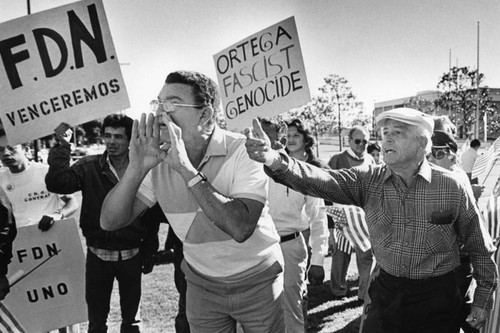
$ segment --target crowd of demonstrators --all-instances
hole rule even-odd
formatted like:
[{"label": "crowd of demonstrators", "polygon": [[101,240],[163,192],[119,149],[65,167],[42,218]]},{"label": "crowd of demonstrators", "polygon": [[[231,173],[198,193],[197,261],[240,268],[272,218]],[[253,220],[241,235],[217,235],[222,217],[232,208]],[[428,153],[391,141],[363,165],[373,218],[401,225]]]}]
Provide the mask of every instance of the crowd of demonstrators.
[{"label": "crowd of demonstrators", "polygon": [[[0,301],[10,291],[6,276],[17,226],[37,224],[42,231],[49,230],[54,221],[71,215],[79,207],[72,193],[82,191],[81,229],[87,245],[85,287],[90,332],[106,332],[114,279],[118,281],[122,322],[121,332],[141,332],[140,306],[142,274],[151,272],[161,253],[157,253],[159,223],[169,223],[169,231],[162,254],[174,263],[174,278],[179,297],[175,326],[177,333],[202,332],[305,332],[307,328],[307,279],[313,286],[324,282],[323,262],[328,248],[328,228],[332,228],[333,244],[330,285],[333,296],[339,298],[347,295],[347,270],[354,250],[359,274],[358,298],[364,305],[360,333],[402,332],[477,332],[485,322],[493,306],[498,273],[493,256],[495,247],[484,226],[477,204],[480,193],[464,169],[466,163],[474,163],[479,145],[473,139],[470,150],[461,156],[463,169],[457,158],[456,128],[447,117],[432,117],[410,108],[398,108],[379,114],[375,121],[382,134],[382,144],[370,143],[367,129],[358,125],[349,130],[349,148],[332,156],[327,164],[313,154],[314,139],[299,118],[285,124],[266,118],[255,119],[246,136],[221,129],[215,121],[221,107],[217,84],[203,74],[189,71],[176,71],[168,75],[155,103],[155,114],[142,115],[140,121],[116,114],[105,118],[102,127],[106,149],[103,154],[85,157],[70,165],[71,128],[63,122],[55,130],[57,142],[50,151],[47,166],[29,161],[24,145],[0,147],[1,161],[6,168],[0,168]],[[324,204],[353,205],[365,212],[372,247],[366,251],[349,242],[332,218],[327,222]],[[60,331],[79,331],[77,325]],[[475,292],[471,294],[471,281],[476,281]]]},{"label": "crowd of demonstrators", "polygon": [[[331,278],[330,283],[333,296],[337,298],[345,297],[347,293],[347,274],[352,252],[356,251],[356,260],[359,277],[358,299],[363,302],[368,286],[373,259],[373,255],[371,249],[364,251],[358,247],[350,243],[344,235],[341,229],[336,228],[332,234],[334,237],[331,265]],[[349,130],[348,136],[349,140],[349,148],[342,152],[332,156],[328,163],[331,169],[337,170],[342,169],[348,169],[360,166],[375,165],[372,155],[368,154],[366,148],[369,141],[369,134],[366,128],[359,126],[355,126]],[[333,224],[328,227],[333,228]]]},{"label": "crowd of demonstrators", "polygon": [[[216,124],[216,116],[220,109],[220,96],[216,84],[204,75],[196,72],[178,71],[169,74],[159,94],[157,115],[142,115],[140,122],[135,121],[132,135],[129,166],[120,181],[108,195],[102,208],[101,225],[108,230],[116,230],[125,227],[146,208],[158,202],[175,233],[183,243],[184,260],[181,265],[187,281],[186,312],[191,332],[233,332],[238,321],[245,332],[284,332],[283,295],[283,259],[279,243],[279,237],[265,206],[268,180],[261,165],[250,159],[245,150],[245,139],[243,135],[223,130]],[[148,195],[135,195],[147,173],[151,173],[152,189]]]},{"label": "crowd of demonstrators", "polygon": [[140,318],[141,281],[142,275],[151,272],[153,265],[153,254],[158,250],[158,235],[159,219],[153,209],[140,216],[135,217],[128,226],[116,231],[106,231],[100,227],[101,206],[107,194],[123,176],[129,163],[129,142],[131,138],[133,120],[126,116],[113,114],[105,118],[102,126],[106,150],[103,154],[87,156],[70,165],[70,148],[71,128],[65,123],[60,124],[55,130],[58,142],[50,151],[48,160],[49,168],[45,178],[47,189],[55,193],[68,194],[81,191],[82,199],[81,213],[79,223],[87,244],[85,278],[85,296],[89,321],[88,332],[107,332],[107,319],[110,309],[110,302],[114,280],[118,280],[121,314],[121,332],[139,332],[142,324]]},{"label": "crowd of demonstrators", "polygon": [[[13,146],[0,146],[0,158],[4,167],[0,169],[0,196],[5,196],[2,200],[10,205],[17,227],[21,227],[38,224],[38,228],[42,231],[46,231],[51,228],[55,220],[60,220],[71,215],[78,209],[79,205],[76,199],[73,195],[58,195],[52,192],[49,192],[44,181],[48,168],[46,164],[30,161],[27,154],[29,150],[28,146],[24,144],[20,144]],[[79,325],[75,324],[64,328],[60,328],[58,332],[79,332]]]},{"label": "crowd of demonstrators", "polygon": [[[272,218],[280,238],[280,244],[284,259],[284,312],[286,332],[304,332],[307,327],[307,301],[303,300],[307,292],[306,277],[306,271],[310,283],[315,286],[322,283],[325,276],[323,262],[328,250],[328,232],[323,200],[296,192],[287,187],[270,180],[268,194],[269,213]],[[282,149],[284,140],[290,154],[295,154],[301,160],[310,160],[310,153],[304,152],[311,149],[310,138],[304,135],[304,128],[300,120],[294,120],[286,125],[265,118],[260,120],[263,129],[270,139],[273,149]],[[308,269],[308,253],[307,244],[301,232],[310,229],[311,265]],[[288,129],[287,136],[284,135]]]},{"label": "crowd of demonstrators", "polygon": [[266,173],[276,181],[303,193],[320,197],[343,204],[353,204],[364,208],[370,233],[370,238],[377,263],[372,276],[365,303],[361,332],[458,332],[462,300],[453,271],[460,265],[459,247],[461,243],[470,256],[473,269],[473,276],[477,282],[473,303],[467,320],[473,328],[479,328],[484,322],[493,303],[493,295],[497,285],[497,268],[492,256],[495,248],[485,228],[477,205],[462,181],[456,179],[450,172],[428,162],[425,157],[431,152],[434,123],[431,117],[413,109],[397,108],[380,114],[375,121],[382,131],[382,149],[385,165],[364,166],[338,170],[324,170],[304,163],[272,149],[258,122],[254,122],[254,135],[247,138],[246,146],[249,157],[265,165]]}]

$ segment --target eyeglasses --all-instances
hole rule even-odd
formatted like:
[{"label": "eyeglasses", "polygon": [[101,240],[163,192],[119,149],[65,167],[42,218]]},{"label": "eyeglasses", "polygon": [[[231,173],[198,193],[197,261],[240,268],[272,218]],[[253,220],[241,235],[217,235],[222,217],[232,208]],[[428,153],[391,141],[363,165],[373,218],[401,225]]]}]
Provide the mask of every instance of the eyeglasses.
[{"label": "eyeglasses", "polygon": [[155,112],[159,109],[160,105],[162,106],[162,110],[167,113],[175,111],[176,106],[177,107],[189,107],[200,108],[206,106],[206,105],[183,104],[169,101],[162,102],[158,100],[152,100],[150,103],[151,111]]},{"label": "eyeglasses", "polygon": [[444,148],[440,149],[432,149],[431,155],[437,160],[440,160],[445,157],[444,156],[452,154],[448,148]]},{"label": "eyeglasses", "polygon": [[358,145],[361,143],[365,145],[369,142],[367,140],[355,139],[354,142],[357,146]]}]

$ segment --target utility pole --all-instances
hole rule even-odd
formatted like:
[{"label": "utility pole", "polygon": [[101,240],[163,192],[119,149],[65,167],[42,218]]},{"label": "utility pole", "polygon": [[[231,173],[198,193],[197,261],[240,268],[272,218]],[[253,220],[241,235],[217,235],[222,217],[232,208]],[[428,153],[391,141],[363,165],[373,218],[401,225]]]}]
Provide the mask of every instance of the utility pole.
[{"label": "utility pole", "polygon": [[[479,71],[479,31],[480,31],[479,20],[477,23],[477,62],[476,83],[476,101],[475,122],[475,138],[479,140],[479,126],[480,102],[479,104],[480,99],[480,95],[479,82],[480,78]],[[486,131],[484,134],[485,140],[486,142]]]},{"label": "utility pole", "polygon": [[[35,162],[38,162],[39,144],[39,140],[37,139],[36,138],[33,142],[33,147],[34,155],[33,157]],[[31,9],[30,0],[27,0],[27,14],[30,15],[31,15]]]}]

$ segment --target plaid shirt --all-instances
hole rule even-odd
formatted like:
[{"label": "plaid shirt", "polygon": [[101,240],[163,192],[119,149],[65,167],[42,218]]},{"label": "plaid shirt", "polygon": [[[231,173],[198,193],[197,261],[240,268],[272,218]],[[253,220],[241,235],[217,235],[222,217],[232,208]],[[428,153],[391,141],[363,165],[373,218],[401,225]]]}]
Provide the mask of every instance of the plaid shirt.
[{"label": "plaid shirt", "polygon": [[352,204],[364,208],[373,250],[378,264],[388,273],[395,276],[413,279],[423,279],[443,275],[457,268],[460,264],[459,245],[464,245],[464,249],[470,255],[477,286],[473,304],[486,309],[491,309],[497,282],[497,268],[492,257],[495,248],[482,222],[482,217],[474,199],[468,194],[464,185],[455,179],[452,173],[423,161],[417,174],[408,186],[385,165],[355,167],[350,169],[326,170],[316,168],[281,154],[281,162],[275,173],[266,168],[266,172],[277,182],[283,183],[299,192],[343,204]]}]

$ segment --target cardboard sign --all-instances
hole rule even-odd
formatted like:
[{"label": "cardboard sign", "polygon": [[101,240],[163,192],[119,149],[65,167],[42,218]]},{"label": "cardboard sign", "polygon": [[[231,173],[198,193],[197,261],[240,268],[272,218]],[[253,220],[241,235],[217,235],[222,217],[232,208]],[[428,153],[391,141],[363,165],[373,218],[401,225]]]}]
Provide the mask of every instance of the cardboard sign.
[{"label": "cardboard sign", "polygon": [[73,324],[87,321],[87,314],[85,298],[85,259],[75,219],[57,220],[49,231],[41,232],[36,225],[18,228],[18,233],[14,242],[12,262],[8,266],[8,275],[9,281],[15,276],[22,278],[11,287],[10,292],[2,302],[5,307],[28,333],[45,332]]},{"label": "cardboard sign", "polygon": [[307,103],[311,99],[310,95],[296,27],[294,17],[290,17],[237,43],[215,55],[214,59],[222,98],[224,114],[229,128],[243,128],[251,125],[251,120],[258,116],[270,117]]},{"label": "cardboard sign", "polygon": [[102,0],[86,0],[30,15],[0,24],[0,114],[0,119],[3,125],[0,129],[0,136],[5,130],[6,136],[0,140],[0,144],[7,142],[11,145],[22,143],[53,133],[54,128],[61,122],[76,125],[128,108],[130,104],[104,10]]}]

